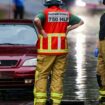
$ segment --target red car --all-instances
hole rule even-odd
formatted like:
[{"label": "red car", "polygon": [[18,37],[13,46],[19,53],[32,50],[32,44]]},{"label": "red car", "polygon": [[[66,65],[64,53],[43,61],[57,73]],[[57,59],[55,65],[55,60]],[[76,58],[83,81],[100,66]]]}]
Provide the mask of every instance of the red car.
[{"label": "red car", "polygon": [[33,86],[34,80],[35,70],[37,62],[37,57],[36,59],[37,53],[36,44],[38,39],[37,32],[34,25],[32,20],[0,20],[0,88],[9,87],[28,87]]}]

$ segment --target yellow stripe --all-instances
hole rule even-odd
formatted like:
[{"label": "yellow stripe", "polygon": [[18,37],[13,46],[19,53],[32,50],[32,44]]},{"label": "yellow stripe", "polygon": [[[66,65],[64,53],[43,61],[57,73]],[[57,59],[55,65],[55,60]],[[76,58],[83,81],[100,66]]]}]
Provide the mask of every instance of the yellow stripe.
[{"label": "yellow stripe", "polygon": [[61,102],[61,100],[53,99],[52,98],[53,102],[53,103],[58,104],[62,103]]},{"label": "yellow stripe", "polygon": [[[48,37],[50,36],[54,37],[52,36],[61,36],[59,37],[65,36],[65,33],[52,33],[50,34],[49,32]],[[39,35],[39,37],[43,37],[43,35]]]},{"label": "yellow stripe", "polygon": [[38,52],[42,52],[43,54],[43,52],[50,53],[67,53],[68,51],[68,49],[64,49],[62,50],[60,49],[56,50],[58,49],[54,50],[55,49],[48,50],[42,49],[44,50],[38,49]]},{"label": "yellow stripe", "polygon": [[102,95],[105,95],[105,91],[101,90],[98,92]]},{"label": "yellow stripe", "polygon": [[48,45],[48,50],[47,51],[51,52],[51,42],[52,44],[51,40],[51,36],[49,36]]},{"label": "yellow stripe", "polygon": [[63,96],[63,94],[55,93],[51,93],[51,97],[58,97],[60,100]]},{"label": "yellow stripe", "polygon": [[34,101],[34,105],[37,103],[45,103],[46,101],[46,99],[35,99]]},{"label": "yellow stripe", "polygon": [[40,43],[40,48],[42,51],[42,47],[43,39],[42,41],[43,38],[41,36],[40,41],[41,45]]},{"label": "yellow stripe", "polygon": [[47,94],[45,93],[35,93],[35,96],[39,97],[42,96],[43,98],[43,96],[47,97]]}]

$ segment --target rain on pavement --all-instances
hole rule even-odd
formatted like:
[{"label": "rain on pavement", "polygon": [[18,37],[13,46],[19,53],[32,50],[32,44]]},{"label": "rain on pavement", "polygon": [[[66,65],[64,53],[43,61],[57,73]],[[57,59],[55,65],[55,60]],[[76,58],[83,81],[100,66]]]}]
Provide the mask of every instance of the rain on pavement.
[{"label": "rain on pavement", "polygon": [[[73,31],[69,32],[68,36],[69,48],[68,60],[66,70],[64,82],[64,95],[63,100],[80,101],[94,101],[97,99],[98,95],[98,85],[96,79],[96,66],[97,58],[94,57],[93,53],[98,35],[99,27],[99,20],[102,13],[100,10],[92,10],[92,11],[83,7],[84,8],[75,8],[73,9],[73,13],[77,14],[80,18],[84,20],[84,25]],[[28,93],[24,99],[14,101],[2,100],[1,98],[0,105],[33,105],[33,99],[27,100]],[[87,104],[85,105],[92,105],[87,102]],[[11,98],[14,97],[16,96],[11,96]],[[24,94],[25,93],[21,94],[24,95]],[[8,94],[7,97],[8,99]]]}]

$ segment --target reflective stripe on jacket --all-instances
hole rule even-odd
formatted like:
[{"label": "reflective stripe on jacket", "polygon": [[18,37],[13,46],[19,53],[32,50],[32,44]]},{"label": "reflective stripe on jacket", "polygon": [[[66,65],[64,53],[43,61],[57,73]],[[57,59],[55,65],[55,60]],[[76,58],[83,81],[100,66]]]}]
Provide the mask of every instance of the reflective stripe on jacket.
[{"label": "reflective stripe on jacket", "polygon": [[41,34],[40,37],[38,44],[38,53],[49,54],[58,54],[56,55],[67,53],[68,51],[67,40],[65,34],[57,33],[53,33],[55,34],[48,34],[48,38],[43,38]]}]

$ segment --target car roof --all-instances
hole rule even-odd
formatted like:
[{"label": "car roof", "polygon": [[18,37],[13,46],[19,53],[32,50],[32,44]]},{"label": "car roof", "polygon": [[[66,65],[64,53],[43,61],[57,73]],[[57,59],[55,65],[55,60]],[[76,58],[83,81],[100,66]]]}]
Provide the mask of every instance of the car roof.
[{"label": "car roof", "polygon": [[2,19],[4,20],[0,20],[0,24],[33,24],[33,20],[25,19],[18,20],[16,19]]}]

